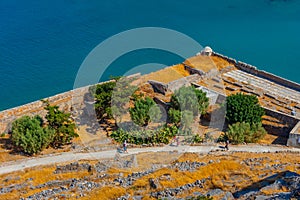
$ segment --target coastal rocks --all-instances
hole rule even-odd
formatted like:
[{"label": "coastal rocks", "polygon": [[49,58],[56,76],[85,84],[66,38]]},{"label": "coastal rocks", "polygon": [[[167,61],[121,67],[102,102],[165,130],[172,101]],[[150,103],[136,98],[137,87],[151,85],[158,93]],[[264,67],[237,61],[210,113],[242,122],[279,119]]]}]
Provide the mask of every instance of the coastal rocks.
[{"label": "coastal rocks", "polygon": [[234,200],[235,199],[232,193],[230,192],[226,192],[224,196],[223,196],[221,200]]}]

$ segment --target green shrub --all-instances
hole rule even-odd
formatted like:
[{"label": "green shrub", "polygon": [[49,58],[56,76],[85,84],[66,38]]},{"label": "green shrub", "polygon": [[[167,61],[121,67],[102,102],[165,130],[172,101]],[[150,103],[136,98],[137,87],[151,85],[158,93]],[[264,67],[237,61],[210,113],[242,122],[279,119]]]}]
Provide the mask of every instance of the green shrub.
[{"label": "green shrub", "polygon": [[106,119],[110,119],[113,117],[111,107],[111,102],[113,91],[113,90],[116,86],[116,82],[114,81],[110,81],[112,82],[108,82],[101,84],[97,85],[96,87],[92,87],[89,91],[94,92],[94,96],[96,100],[95,104],[95,108],[96,114],[98,119],[102,120]]},{"label": "green shrub", "polygon": [[114,139],[117,142],[121,143],[125,141],[125,140],[129,143],[140,145],[141,144],[159,144],[161,143],[168,144],[170,141],[176,134],[178,130],[176,126],[165,126],[160,129],[156,130],[138,130],[126,131],[122,129],[119,129],[111,133],[110,137]]},{"label": "green shrub", "polygon": [[[131,84],[134,79],[125,77],[120,77],[116,79],[117,81],[116,86],[113,90],[111,100],[111,105],[107,105],[112,107],[111,108],[112,115],[116,121],[117,122],[122,122],[122,118],[128,111],[128,110],[127,106],[130,101],[130,99],[134,93],[137,89],[137,86],[135,86]],[[132,98],[134,98],[138,95],[136,95]]]},{"label": "green shrub", "polygon": [[267,133],[267,132],[262,125],[262,123],[254,123],[256,124],[252,124],[251,129],[252,127],[252,138],[251,136],[250,140],[246,140],[244,141],[248,143],[253,142],[253,143],[257,142],[263,138]]},{"label": "green shrub", "polygon": [[183,86],[174,92],[174,93],[171,97],[170,104],[170,108],[168,112],[168,118],[169,122],[174,123],[177,127],[181,127],[179,133],[182,135],[192,135],[192,127],[191,127],[193,123],[195,118],[200,114],[205,114],[208,108],[209,103],[209,99],[206,97],[206,93],[201,90],[196,89],[194,86]]},{"label": "green shrub", "polygon": [[12,123],[12,127],[11,140],[13,144],[17,149],[17,150],[22,151],[30,155],[38,153],[48,146],[52,142],[55,132],[55,130],[47,127],[43,127],[43,122],[41,117],[39,116],[32,117],[32,118],[28,116],[24,116],[16,120]]},{"label": "green shrub", "polygon": [[225,135],[225,137],[229,139],[233,144],[239,144],[244,142],[251,143],[256,142],[263,138],[265,136],[266,132],[261,123],[258,123],[250,125],[249,123],[243,122],[242,123],[238,122],[234,124],[229,126],[229,128]]},{"label": "green shrub", "polygon": [[181,113],[180,111],[173,108],[170,108],[168,112],[168,118],[170,122],[176,124],[174,125],[179,126],[179,124],[181,120]]},{"label": "green shrub", "polygon": [[175,93],[171,96],[170,107],[176,110],[185,111],[189,111],[193,113],[193,116],[197,116],[199,114],[205,114],[208,108],[209,103],[209,99],[206,95],[206,93],[201,90],[197,89],[193,86],[184,86],[173,92]]},{"label": "green shrub", "polygon": [[141,126],[146,126],[154,119],[158,119],[158,122],[161,117],[162,116],[160,108],[158,107],[154,101],[154,100],[149,97],[145,97],[147,98],[140,98],[136,99],[134,103],[134,107],[129,110],[131,118],[135,123]]},{"label": "green shrub", "polygon": [[264,114],[264,110],[259,104],[257,97],[252,95],[247,95],[240,93],[236,94],[234,94],[227,97],[226,104],[226,118],[230,124],[232,124],[238,122],[247,122],[251,124],[254,123],[259,123],[262,121],[262,117]]},{"label": "green shrub", "polygon": [[199,135],[197,134],[193,136],[192,141],[194,143],[202,143],[203,142],[203,138]]},{"label": "green shrub", "polygon": [[60,110],[58,106],[51,106],[46,100],[45,104],[46,102],[45,110],[47,110],[47,113],[45,117],[47,120],[48,126],[55,131],[52,142],[51,141],[51,146],[56,147],[54,148],[60,147],[71,142],[71,141],[74,137],[78,137],[78,135],[75,130],[76,126],[74,122],[71,118],[71,114]]}]

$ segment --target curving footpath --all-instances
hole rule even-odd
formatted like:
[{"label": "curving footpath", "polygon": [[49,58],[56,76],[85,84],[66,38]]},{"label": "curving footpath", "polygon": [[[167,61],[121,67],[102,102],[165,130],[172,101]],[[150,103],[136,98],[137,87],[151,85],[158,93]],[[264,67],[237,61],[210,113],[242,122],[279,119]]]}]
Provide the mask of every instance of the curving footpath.
[{"label": "curving footpath", "polygon": [[[45,165],[49,165],[59,163],[75,161],[84,160],[92,160],[101,159],[114,158],[116,154],[116,150],[110,150],[108,151],[91,152],[85,153],[80,153],[68,152],[59,154],[51,155],[47,155],[43,157],[38,157],[25,159],[12,162],[3,163],[0,167],[0,174],[3,174],[17,171],[22,170],[33,167]],[[129,153],[121,154],[121,156],[133,155],[134,154],[149,152],[162,152],[177,151],[180,153],[188,152],[203,153],[207,153],[216,151],[220,151],[222,149],[219,145],[203,146],[181,146],[177,147],[171,146],[158,147],[136,148],[128,149]],[[280,146],[258,145],[240,145],[238,146],[230,146],[230,152],[252,152],[256,153],[271,152],[289,152],[300,153],[300,149],[296,148],[291,148]]]}]

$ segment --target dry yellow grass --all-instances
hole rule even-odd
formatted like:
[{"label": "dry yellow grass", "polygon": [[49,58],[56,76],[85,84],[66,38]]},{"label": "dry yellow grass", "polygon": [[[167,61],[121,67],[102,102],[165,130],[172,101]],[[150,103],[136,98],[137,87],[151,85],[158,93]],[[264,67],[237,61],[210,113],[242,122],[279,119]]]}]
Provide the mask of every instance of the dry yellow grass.
[{"label": "dry yellow grass", "polygon": [[228,61],[221,58],[217,56],[210,56],[211,60],[212,60],[219,70],[220,70],[226,67],[230,66],[234,66],[234,64],[228,62]]},{"label": "dry yellow grass", "polygon": [[[86,177],[91,175],[89,172],[85,171],[72,172],[60,174],[54,174],[53,171],[54,173],[56,167],[54,166],[46,166],[42,167],[38,167],[31,169],[27,169],[25,170],[3,175],[0,176],[2,186],[7,186],[15,184],[20,184],[28,182],[34,186],[55,180],[65,180],[73,178],[81,178]],[[5,194],[0,194],[0,199],[12,199],[11,197],[17,196],[19,198],[21,194],[20,195],[20,191],[13,191],[13,192]],[[22,197],[26,197],[46,189],[44,188],[36,189],[32,190],[27,188],[23,190],[27,190],[26,194],[23,194]],[[10,177],[10,180],[6,180],[5,181],[6,177]],[[33,179],[30,182],[29,179]]]},{"label": "dry yellow grass", "polygon": [[202,161],[199,156],[199,154],[195,153],[185,153],[179,157],[177,161],[176,159],[176,162],[180,162],[193,161],[201,162]]},{"label": "dry yellow grass", "polygon": [[94,190],[91,192],[89,196],[81,198],[83,199],[92,200],[100,200],[98,199],[104,200],[108,200],[117,199],[117,198],[126,194],[126,189],[121,187],[115,188],[117,187],[106,186],[104,187],[103,187],[98,190]]},{"label": "dry yellow grass", "polygon": [[177,72],[183,76],[189,76],[190,75],[188,71],[186,70],[185,69],[183,64],[180,64],[172,66],[172,70],[173,69]]},{"label": "dry yellow grass", "polygon": [[177,65],[169,67],[168,67],[158,71],[150,73],[145,75],[140,78],[142,81],[140,82],[148,82],[146,81],[151,80],[158,81],[164,83],[168,83],[175,80],[185,77],[186,75],[190,75],[186,72],[184,72],[184,70],[181,65]]},{"label": "dry yellow grass", "polygon": [[217,67],[211,58],[212,57],[207,56],[203,56],[199,55],[200,56],[195,56],[187,59],[187,60],[184,61],[185,64],[191,67],[202,70],[202,71],[207,72],[211,70],[212,69],[216,69]]},{"label": "dry yellow grass", "polygon": [[220,70],[226,67],[230,66],[234,66],[233,64],[228,62],[228,61],[216,56],[203,56],[199,55],[187,59],[184,63],[194,68],[202,70],[205,72],[207,72],[211,70],[212,69],[216,69]]},{"label": "dry yellow grass", "polygon": [[[237,189],[241,189],[264,179],[259,176],[266,173],[269,176],[281,171],[263,169],[267,165],[271,165],[281,163],[288,163],[284,170],[289,170],[300,174],[300,168],[296,164],[300,163],[300,157],[293,153],[244,153],[218,152],[208,155],[201,155],[194,153],[185,153],[180,156],[176,153],[146,153],[137,155],[139,167],[135,168],[124,169],[112,168],[106,173],[113,176],[105,180],[111,183],[115,176],[122,172],[125,177],[130,173],[148,169],[152,162],[159,164],[173,163],[175,159],[178,162],[195,161],[209,163],[209,161],[214,161],[192,172],[186,171],[180,171],[175,169],[165,168],[160,169],[153,173],[137,180],[132,187],[125,188],[120,186],[106,186],[90,191],[84,199],[114,199],[128,193],[131,195],[143,195],[147,199],[151,199],[148,195],[152,190],[149,185],[149,178],[159,178],[166,174],[170,174],[171,180],[164,179],[159,181],[161,187],[157,190],[162,190],[166,188],[173,188],[187,184],[203,178],[209,178],[205,184],[203,189],[199,188],[195,188],[180,195],[182,197],[186,197],[194,191],[204,192],[211,188],[219,188],[224,190],[233,192]],[[41,184],[53,180],[64,180],[73,178],[96,177],[85,171],[73,173],[54,174],[55,166],[45,166],[28,170],[21,172],[17,172],[0,176],[0,185],[5,186],[15,184],[24,183],[29,178],[33,178],[31,184],[36,185]],[[21,194],[20,191],[14,191],[11,193],[0,195],[0,199],[6,199],[19,198],[20,196],[29,196],[44,189],[29,190],[29,188],[24,188],[27,194]],[[240,162],[249,158],[261,158],[260,165],[255,166],[254,169]],[[265,190],[266,195],[277,191]],[[97,161],[83,161],[94,165]],[[73,199],[78,195],[75,190],[73,191]],[[10,177],[10,180],[5,181],[5,177]],[[233,183],[236,188],[231,188]],[[101,183],[103,179],[99,180],[100,184]],[[284,191],[285,187],[280,189]]]}]

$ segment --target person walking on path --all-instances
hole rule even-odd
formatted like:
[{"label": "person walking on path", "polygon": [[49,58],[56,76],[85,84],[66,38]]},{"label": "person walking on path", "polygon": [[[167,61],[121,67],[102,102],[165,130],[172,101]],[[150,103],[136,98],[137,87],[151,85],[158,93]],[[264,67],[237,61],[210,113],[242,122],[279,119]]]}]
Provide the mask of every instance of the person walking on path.
[{"label": "person walking on path", "polygon": [[229,150],[229,140],[226,140],[225,144],[226,143],[225,145],[225,149],[228,150]]},{"label": "person walking on path", "polygon": [[177,146],[179,146],[179,136],[177,136],[176,139]]},{"label": "person walking on path", "polygon": [[124,153],[128,153],[127,148],[127,141],[125,140],[123,144],[123,147]]}]

